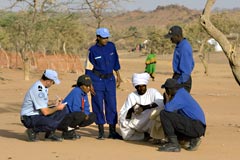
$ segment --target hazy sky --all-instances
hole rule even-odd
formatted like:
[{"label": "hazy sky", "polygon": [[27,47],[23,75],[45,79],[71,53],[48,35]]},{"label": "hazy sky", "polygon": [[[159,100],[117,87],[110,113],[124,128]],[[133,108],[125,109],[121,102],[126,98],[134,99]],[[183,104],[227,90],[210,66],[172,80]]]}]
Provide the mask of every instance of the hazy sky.
[{"label": "hazy sky", "polygon": [[[158,6],[165,6],[171,4],[176,4],[183,5],[189,8],[194,9],[202,10],[204,8],[207,1],[208,0],[131,0],[135,2],[129,2],[125,3],[121,2],[122,5],[124,9],[129,10],[133,10],[138,9],[146,11],[153,10]],[[240,0],[216,0],[215,4],[214,4],[213,8],[225,9],[240,8]]]},{"label": "hazy sky", "polygon": [[[195,9],[202,10],[204,7],[207,0],[129,0],[133,2],[122,2],[121,0],[120,4],[124,10],[134,10],[139,9],[144,11],[148,11],[156,9],[157,6],[165,6],[171,4],[176,4],[183,5],[191,9]],[[240,8],[240,0],[216,0],[215,5],[214,4],[213,8],[225,9]],[[0,7],[1,9],[9,5],[9,2],[13,2],[17,0],[0,0]],[[54,0],[58,2],[61,1],[66,1],[64,0]]]}]

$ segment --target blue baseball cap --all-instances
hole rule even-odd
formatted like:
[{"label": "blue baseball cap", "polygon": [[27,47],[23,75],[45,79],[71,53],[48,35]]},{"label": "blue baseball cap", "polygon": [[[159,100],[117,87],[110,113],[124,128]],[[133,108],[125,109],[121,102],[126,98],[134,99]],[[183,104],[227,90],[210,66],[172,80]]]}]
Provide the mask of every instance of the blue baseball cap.
[{"label": "blue baseball cap", "polygon": [[110,34],[108,29],[106,28],[98,28],[96,31],[96,35],[98,36],[102,36],[100,37],[104,38],[110,37]]},{"label": "blue baseball cap", "polygon": [[58,75],[56,71],[50,69],[46,69],[44,72],[44,75],[48,78],[54,81],[55,84],[60,84],[60,80],[58,79]]}]

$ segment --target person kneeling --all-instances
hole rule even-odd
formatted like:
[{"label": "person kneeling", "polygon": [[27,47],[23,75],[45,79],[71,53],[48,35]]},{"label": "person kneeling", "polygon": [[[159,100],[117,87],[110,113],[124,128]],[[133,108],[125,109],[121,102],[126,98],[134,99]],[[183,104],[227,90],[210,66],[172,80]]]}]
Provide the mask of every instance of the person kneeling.
[{"label": "person kneeling", "polygon": [[179,141],[183,140],[188,142],[188,145],[185,145],[182,147],[189,151],[196,151],[201,141],[200,136],[204,136],[206,128],[205,116],[203,111],[199,105],[189,93],[183,88],[181,88],[177,81],[177,80],[169,78],[162,86],[162,88],[165,88],[164,99],[165,108],[160,113],[160,118],[163,128],[165,134],[168,139],[168,143],[163,145],[159,146],[158,150],[166,152],[180,152],[181,148]]},{"label": "person kneeling", "polygon": [[[158,138],[164,138],[164,134],[160,122],[149,118],[155,109],[163,110],[163,97],[156,89],[152,88],[147,88],[147,84],[150,77],[148,73],[133,73],[132,83],[136,90],[128,95],[128,96],[120,111],[119,118],[119,122],[121,134],[124,140],[148,140],[151,138],[156,138],[151,135],[158,135]],[[157,128],[157,133],[153,134],[152,132],[154,127]]]},{"label": "person kneeling", "polygon": [[92,81],[88,75],[80,75],[78,79],[76,84],[75,84],[71,87],[74,87],[71,92],[67,95],[63,102],[67,103],[66,108],[68,109],[68,113],[65,117],[61,124],[59,126],[59,130],[63,130],[62,137],[65,139],[69,139],[71,140],[78,139],[82,136],[76,134],[75,130],[80,128],[78,127],[85,127],[90,125],[94,122],[95,122],[96,118],[95,114],[92,112],[90,112],[90,107],[87,93],[88,94],[90,90],[90,86],[92,85]]}]

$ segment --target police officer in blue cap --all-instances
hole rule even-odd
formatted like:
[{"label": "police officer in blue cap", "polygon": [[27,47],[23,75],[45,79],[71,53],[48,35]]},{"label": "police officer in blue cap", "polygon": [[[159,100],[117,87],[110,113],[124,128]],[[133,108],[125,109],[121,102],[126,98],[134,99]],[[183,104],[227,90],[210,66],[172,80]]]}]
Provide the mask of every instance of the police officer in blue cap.
[{"label": "police officer in blue cap", "polygon": [[[96,44],[90,47],[87,61],[86,70],[86,74],[90,76],[92,81],[92,85],[90,90],[92,97],[91,99],[93,111],[96,115],[96,122],[94,122],[98,125],[99,133],[97,139],[105,139],[104,130],[104,125],[105,123],[109,124],[109,134],[108,138],[117,139],[123,139],[116,131],[116,126],[118,119],[117,114],[116,91],[116,87],[119,87],[121,82],[120,72],[120,66],[118,54],[114,43],[107,40],[110,36],[109,30],[106,28],[98,28],[96,31]],[[116,75],[116,79],[115,80],[114,71]],[[91,68],[87,65],[90,64]]]}]

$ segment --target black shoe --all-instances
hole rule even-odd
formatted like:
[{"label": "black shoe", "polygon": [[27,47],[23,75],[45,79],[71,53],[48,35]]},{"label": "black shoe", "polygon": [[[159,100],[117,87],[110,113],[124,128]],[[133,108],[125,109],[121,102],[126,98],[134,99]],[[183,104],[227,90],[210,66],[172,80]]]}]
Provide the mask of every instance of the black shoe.
[{"label": "black shoe", "polygon": [[120,135],[116,132],[111,132],[108,137],[108,138],[115,139],[123,140],[122,136]]},{"label": "black shoe", "polygon": [[104,140],[105,138],[105,137],[104,133],[99,133],[98,137],[96,139],[100,140]]},{"label": "black shoe", "polygon": [[99,135],[96,139],[100,140],[104,140],[105,138],[105,136],[103,135]]},{"label": "black shoe", "polygon": [[109,134],[108,138],[116,139],[123,140],[122,136],[117,133],[116,130],[116,124],[109,124]]},{"label": "black shoe", "polygon": [[80,139],[81,137],[81,135],[76,133],[75,136],[76,139]]},{"label": "black shoe", "polygon": [[181,147],[179,145],[172,143],[166,143],[165,145],[161,145],[158,147],[158,151],[167,152],[180,152],[181,151]]},{"label": "black shoe", "polygon": [[54,134],[54,132],[46,132],[45,136],[45,140],[57,141],[60,142],[64,140],[60,137]]},{"label": "black shoe", "polygon": [[99,132],[99,134],[97,138],[96,139],[100,140],[104,140],[105,139],[104,130],[104,125],[103,124],[99,124],[98,126]]},{"label": "black shoe", "polygon": [[196,151],[198,148],[201,142],[201,139],[199,138],[194,138],[190,140],[189,148],[188,146],[186,149],[186,150],[191,151]]},{"label": "black shoe", "polygon": [[152,144],[155,145],[163,146],[164,145],[169,142],[165,139],[153,139]]},{"label": "black shoe", "polygon": [[69,140],[74,140],[82,138],[80,137],[82,136],[78,134],[73,130],[69,131],[67,131],[62,133],[63,140],[64,139]]},{"label": "black shoe", "polygon": [[28,141],[30,142],[34,142],[37,141],[36,135],[38,134],[34,132],[33,129],[29,128],[24,132],[26,133],[28,137]]},{"label": "black shoe", "polygon": [[179,143],[181,147],[182,148],[186,149],[190,147],[190,141],[188,140],[180,140]]},{"label": "black shoe", "polygon": [[144,132],[144,137],[143,141],[147,142],[148,141],[151,139],[152,139],[152,138],[148,132]]}]

